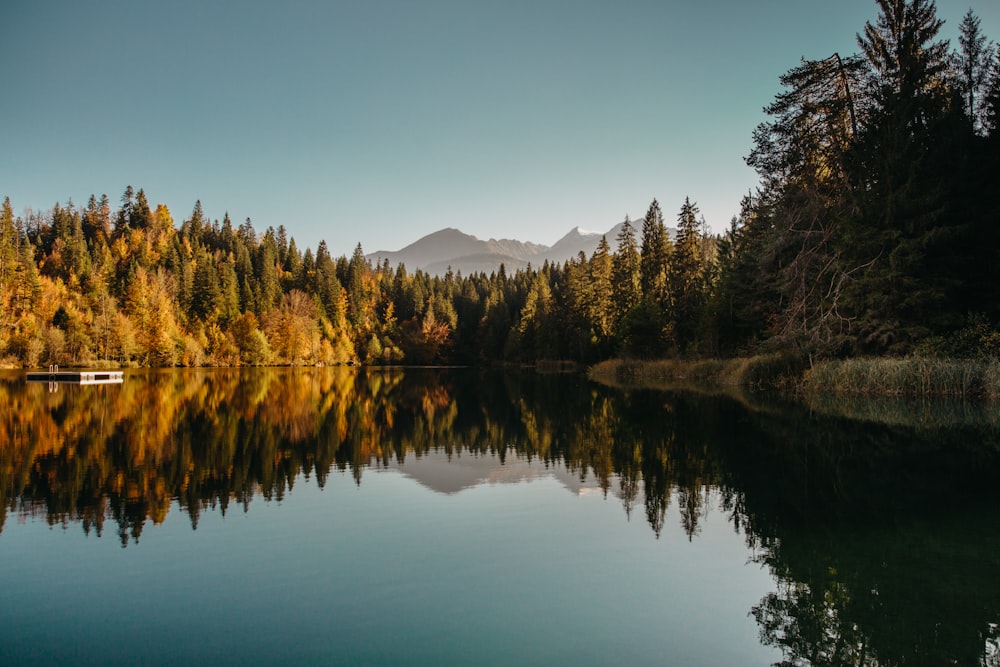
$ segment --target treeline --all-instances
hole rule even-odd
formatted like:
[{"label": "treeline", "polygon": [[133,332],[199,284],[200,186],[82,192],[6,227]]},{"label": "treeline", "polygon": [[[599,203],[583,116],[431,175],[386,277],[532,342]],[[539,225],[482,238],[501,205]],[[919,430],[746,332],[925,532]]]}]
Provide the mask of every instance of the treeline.
[{"label": "treeline", "polygon": [[624,350],[646,353],[666,351],[669,340],[693,340],[680,313],[695,312],[711,283],[715,242],[702,234],[694,205],[683,205],[677,244],[670,242],[658,203],[651,204],[639,242],[636,228],[627,220],[614,253],[605,240],[592,257],[515,273],[434,276],[385,263],[373,266],[358,245],[351,257],[333,258],[324,243],[301,252],[282,226],[258,234],[249,219],[235,227],[229,217],[211,222],[198,204],[178,227],[166,205],[151,208],[144,191],[128,188],[114,211],[107,197],[92,196],[85,207],[56,205],[50,212],[15,219],[8,198],[0,212],[3,248],[0,269],[0,356],[10,365],[107,363],[161,366],[308,364],[477,363],[551,358],[593,360]]},{"label": "treeline", "polygon": [[160,366],[367,363],[480,363],[565,359],[590,362],[613,356],[725,356],[763,349],[794,350],[812,355],[903,354],[965,355],[1000,352],[1000,274],[1000,51],[985,36],[971,11],[962,19],[957,49],[938,38],[942,22],[928,0],[878,0],[879,16],[857,36],[861,54],[803,61],[780,78],[785,89],[767,109],[772,119],[757,128],[749,161],[762,180],[723,236],[713,238],[689,198],[678,209],[676,239],[669,238],[660,206],[654,199],[642,221],[626,221],[618,238],[604,240],[594,255],[513,273],[433,276],[366,260],[359,244],[351,257],[333,258],[325,244],[301,252],[282,225],[259,233],[250,222],[210,221],[199,204],[178,226],[166,205],[151,207],[144,191],[127,188],[116,209],[106,196],[16,218],[8,198],[0,211],[0,359],[7,365],[110,363]]}]

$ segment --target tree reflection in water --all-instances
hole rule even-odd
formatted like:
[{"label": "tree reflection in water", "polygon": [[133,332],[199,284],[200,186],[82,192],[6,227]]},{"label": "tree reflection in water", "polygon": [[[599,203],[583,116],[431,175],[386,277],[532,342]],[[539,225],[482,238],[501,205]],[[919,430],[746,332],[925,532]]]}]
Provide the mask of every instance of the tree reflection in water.
[{"label": "tree reflection in water", "polygon": [[992,419],[929,419],[926,405],[912,421],[903,410],[882,410],[891,419],[856,418],[841,406],[793,406],[680,393],[626,392],[593,385],[578,376],[432,370],[382,371],[330,368],[143,372],[129,375],[123,386],[63,387],[56,391],[9,376],[0,385],[0,483],[4,495],[0,529],[8,515],[43,517],[51,524],[78,524],[101,536],[110,520],[123,546],[138,541],[147,522],[163,523],[175,501],[195,527],[206,508],[226,513],[234,502],[247,511],[253,498],[280,499],[304,478],[323,486],[332,471],[348,471],[359,485],[366,469],[399,464],[431,452],[488,457],[501,464],[509,457],[562,465],[582,478],[593,476],[604,493],[621,499],[627,517],[642,515],[659,537],[670,505],[675,502],[687,539],[696,539],[704,513],[717,504],[776,580],[776,589],[751,610],[765,644],[781,647],[786,665],[1000,664],[1000,511],[996,483],[1000,462],[1000,430]]}]

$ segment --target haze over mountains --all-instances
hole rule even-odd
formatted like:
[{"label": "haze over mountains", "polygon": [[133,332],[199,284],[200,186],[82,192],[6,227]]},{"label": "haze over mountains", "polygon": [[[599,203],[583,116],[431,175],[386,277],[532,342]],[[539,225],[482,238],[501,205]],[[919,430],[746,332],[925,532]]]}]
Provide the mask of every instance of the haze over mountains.
[{"label": "haze over mountains", "polygon": [[[430,275],[444,275],[449,270],[466,275],[481,272],[488,274],[498,271],[502,265],[508,274],[529,266],[539,267],[546,261],[560,264],[574,258],[582,251],[589,258],[597,248],[602,237],[606,237],[611,250],[615,249],[617,236],[623,226],[620,222],[605,233],[587,232],[576,227],[551,246],[510,239],[498,239],[482,240],[453,228],[446,228],[432,233],[397,251],[380,250],[366,256],[374,263],[380,264],[387,260],[393,267],[402,262],[410,273],[419,269]],[[633,222],[639,240],[642,221]],[[673,238],[673,230],[667,231]]]}]

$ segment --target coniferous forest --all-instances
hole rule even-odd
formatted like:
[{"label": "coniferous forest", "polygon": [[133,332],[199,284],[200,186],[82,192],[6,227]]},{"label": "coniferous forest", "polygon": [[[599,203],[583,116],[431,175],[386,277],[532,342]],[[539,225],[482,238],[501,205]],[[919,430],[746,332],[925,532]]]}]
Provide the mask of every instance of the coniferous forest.
[{"label": "coniferous forest", "polygon": [[[515,272],[436,276],[368,261],[359,245],[351,256],[333,257],[325,244],[300,250],[284,225],[258,232],[250,221],[209,220],[199,204],[180,222],[163,203],[153,207],[145,192],[128,187],[116,203],[104,195],[16,217],[9,197],[0,210],[0,363],[12,367],[103,363],[128,365],[397,364],[524,362],[553,359],[593,362],[610,357],[729,356],[772,350],[796,350],[816,357],[932,355],[963,356],[1000,354],[1000,50],[984,33],[971,10],[959,23],[957,45],[941,38],[942,23],[931,0],[877,0],[877,16],[857,34],[858,53],[801,61],[781,76],[782,91],[766,109],[769,120],[756,128],[748,161],[761,179],[723,235],[712,235],[690,197],[664,211],[654,199],[642,220],[627,220],[617,238],[606,238],[592,256]],[[666,220],[676,221],[676,238],[667,235]]]}]

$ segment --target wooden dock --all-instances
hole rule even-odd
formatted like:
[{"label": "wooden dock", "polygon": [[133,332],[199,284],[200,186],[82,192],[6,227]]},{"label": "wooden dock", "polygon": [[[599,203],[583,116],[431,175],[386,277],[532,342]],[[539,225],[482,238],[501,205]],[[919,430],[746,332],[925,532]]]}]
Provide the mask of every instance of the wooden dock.
[{"label": "wooden dock", "polygon": [[57,367],[53,367],[46,371],[27,372],[27,381],[32,382],[67,383],[71,383],[84,385],[101,384],[123,383],[125,374],[121,371],[59,371]]}]

